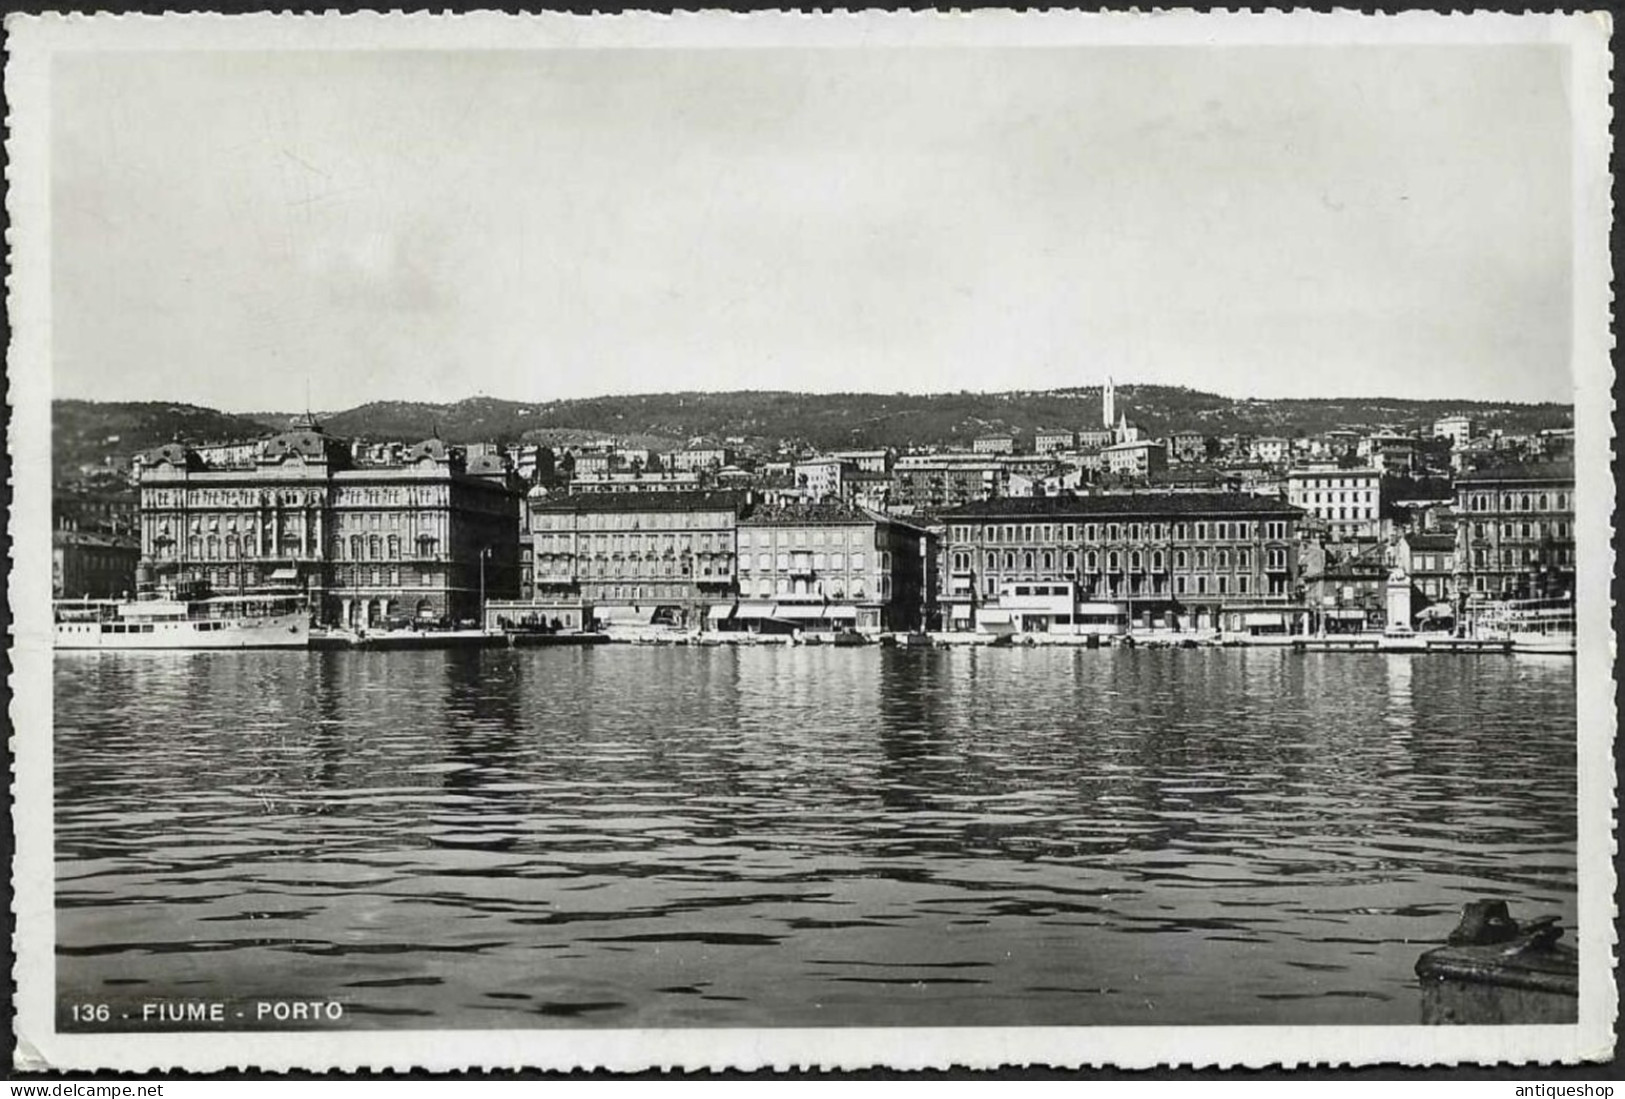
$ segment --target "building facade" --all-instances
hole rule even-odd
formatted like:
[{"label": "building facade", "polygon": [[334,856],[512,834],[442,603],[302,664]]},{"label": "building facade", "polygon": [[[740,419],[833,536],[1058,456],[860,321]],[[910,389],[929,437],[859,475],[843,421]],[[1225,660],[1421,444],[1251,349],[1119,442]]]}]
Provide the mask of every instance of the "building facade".
[{"label": "building facade", "polygon": [[919,630],[927,597],[928,534],[920,528],[862,508],[827,502],[818,504],[756,507],[740,520],[738,528],[739,604],[727,621],[739,627],[760,629],[770,623],[808,630],[854,629],[863,633]]},{"label": "building facade", "polygon": [[1323,523],[1334,540],[1378,537],[1383,516],[1382,474],[1375,469],[1307,468],[1288,471],[1285,494],[1289,503],[1308,512]]},{"label": "building facade", "polygon": [[749,496],[733,492],[586,495],[534,496],[527,502],[532,555],[533,598],[552,605],[569,600],[592,605],[601,624],[643,626],[659,624],[701,629],[711,606],[732,604],[735,587],[735,531]]},{"label": "building facade", "polygon": [[1574,473],[1570,463],[1486,468],[1456,478],[1457,546],[1457,591],[1469,600],[1554,597],[1573,593],[1575,572]]},{"label": "building facade", "polygon": [[993,456],[973,454],[936,454],[932,455],[907,455],[899,457],[893,469],[891,503],[894,508],[903,507],[915,511],[934,512],[972,501],[998,496],[1006,491],[1007,468]]},{"label": "building facade", "polygon": [[86,599],[130,598],[135,595],[140,548],[131,540],[120,536],[92,531],[58,529],[53,531],[52,544],[53,598]]},{"label": "building facade", "polygon": [[1124,476],[1144,478],[1167,469],[1167,449],[1162,443],[1137,440],[1117,443],[1104,449],[1102,454],[1106,471]]},{"label": "building facade", "polygon": [[976,438],[973,443],[972,450],[978,454],[1014,454],[1016,450],[1016,441],[1014,437],[1009,435],[987,435]]},{"label": "building facade", "polygon": [[1077,432],[1070,430],[1051,430],[1038,430],[1035,436],[1034,451],[1038,454],[1047,454],[1075,449],[1077,442]]},{"label": "building facade", "polygon": [[483,597],[513,598],[518,589],[519,493],[503,463],[484,458],[468,463],[460,451],[435,438],[406,449],[399,464],[352,467],[349,449],[308,420],[262,443],[254,465],[214,470],[182,444],[168,444],[144,455],[141,482],[141,557],[137,580],[143,588],[181,581],[199,582],[218,592],[272,587],[303,590],[318,621],[349,626],[379,625],[392,618],[476,620]]},{"label": "building facade", "polygon": [[1445,438],[1451,441],[1452,446],[1462,446],[1472,440],[1476,434],[1474,420],[1464,414],[1439,418],[1433,425],[1433,437],[1438,438]]},{"label": "building facade", "polygon": [[1194,493],[998,499],[968,504],[943,514],[945,571],[939,600],[941,621],[946,629],[1068,633],[1119,632],[1130,628],[1209,629],[1286,632],[1300,625],[1297,527],[1303,512],[1280,501],[1243,495]]}]

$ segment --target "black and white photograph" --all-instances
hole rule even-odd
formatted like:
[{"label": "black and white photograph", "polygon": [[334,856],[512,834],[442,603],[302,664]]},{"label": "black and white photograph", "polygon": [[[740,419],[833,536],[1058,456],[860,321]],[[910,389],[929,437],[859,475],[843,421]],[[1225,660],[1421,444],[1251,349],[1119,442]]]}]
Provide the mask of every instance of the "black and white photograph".
[{"label": "black and white photograph", "polygon": [[1612,699],[1607,18],[991,14],[960,15],[17,19],[10,21],[11,459],[20,1068],[271,1067],[870,1067],[1361,1061],[1576,1062],[1613,1050]]}]

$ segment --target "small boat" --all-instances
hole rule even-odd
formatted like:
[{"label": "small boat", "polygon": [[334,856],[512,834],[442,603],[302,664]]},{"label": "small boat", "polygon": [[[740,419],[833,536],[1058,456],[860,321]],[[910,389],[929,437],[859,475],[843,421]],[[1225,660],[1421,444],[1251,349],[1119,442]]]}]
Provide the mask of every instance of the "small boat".
[{"label": "small boat", "polygon": [[300,649],[308,647],[311,620],[301,593],[263,593],[193,598],[160,595],[132,600],[57,600],[54,604],[54,648],[61,650],[122,649]]},{"label": "small boat", "polygon": [[868,638],[858,632],[850,630],[844,630],[835,633],[829,643],[837,647],[848,646],[862,646],[868,644]]}]

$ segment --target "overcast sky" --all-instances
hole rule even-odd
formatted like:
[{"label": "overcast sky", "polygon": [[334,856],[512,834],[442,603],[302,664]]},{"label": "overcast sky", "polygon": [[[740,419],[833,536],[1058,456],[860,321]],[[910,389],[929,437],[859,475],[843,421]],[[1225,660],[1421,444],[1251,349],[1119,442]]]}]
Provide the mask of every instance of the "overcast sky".
[{"label": "overcast sky", "polygon": [[338,409],[374,399],[453,400],[477,394],[526,400],[679,389],[978,390],[1142,382],[1180,384],[1240,396],[1374,395],[1552,400],[1570,399],[1570,126],[1557,47],[1439,47],[528,51],[447,53],[93,54],[57,58],[53,89],[53,340],[57,396],[188,401],[233,410],[298,409]]}]

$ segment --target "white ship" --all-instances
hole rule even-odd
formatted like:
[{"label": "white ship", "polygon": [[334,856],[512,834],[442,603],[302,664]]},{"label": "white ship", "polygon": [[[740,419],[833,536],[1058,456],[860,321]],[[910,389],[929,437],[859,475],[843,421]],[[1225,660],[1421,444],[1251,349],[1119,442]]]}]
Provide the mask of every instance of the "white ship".
[{"label": "white ship", "polygon": [[1574,655],[1576,651],[1576,621],[1575,606],[1572,599],[1512,600],[1496,607],[1483,621],[1484,633],[1510,641],[1512,652],[1563,655]]},{"label": "white ship", "polygon": [[310,633],[310,616],[300,595],[279,593],[220,596],[190,599],[156,597],[132,600],[56,600],[54,647],[59,650],[104,649],[306,649]]}]

